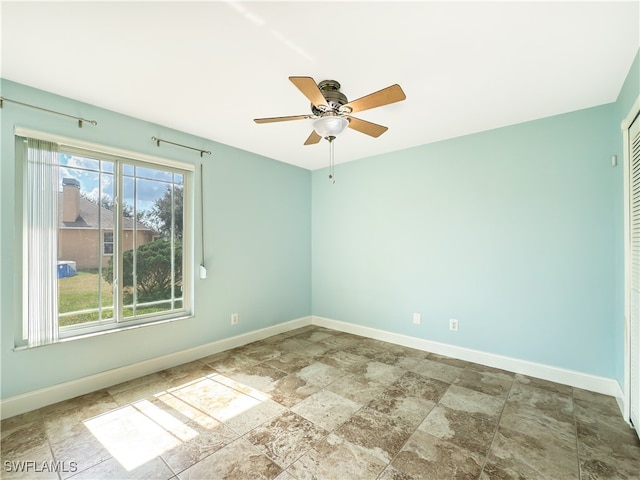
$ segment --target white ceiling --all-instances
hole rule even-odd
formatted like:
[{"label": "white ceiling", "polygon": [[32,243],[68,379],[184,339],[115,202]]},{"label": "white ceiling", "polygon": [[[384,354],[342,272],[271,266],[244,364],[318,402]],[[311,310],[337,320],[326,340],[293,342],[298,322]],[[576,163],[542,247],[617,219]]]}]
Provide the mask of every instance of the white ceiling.
[{"label": "white ceiling", "polygon": [[334,142],[338,163],[615,101],[640,43],[640,12],[638,0],[621,2],[326,2],[5,2],[1,2],[2,42],[1,76],[5,78],[310,169],[328,166],[329,143],[302,146],[312,129],[310,120],[257,125],[252,118],[309,114],[310,103],[287,78],[291,76],[312,76],[315,80],[334,79],[342,83],[342,91],[352,100],[398,82],[408,97],[402,102],[358,113],[357,117],[390,127],[377,140],[350,129]]}]

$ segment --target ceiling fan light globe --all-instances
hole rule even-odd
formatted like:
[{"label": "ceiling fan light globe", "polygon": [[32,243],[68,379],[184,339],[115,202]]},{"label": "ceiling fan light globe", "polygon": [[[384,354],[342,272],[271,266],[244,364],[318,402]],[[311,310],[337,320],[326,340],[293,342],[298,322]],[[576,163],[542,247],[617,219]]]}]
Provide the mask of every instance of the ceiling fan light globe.
[{"label": "ceiling fan light globe", "polygon": [[336,137],[342,133],[347,127],[349,123],[347,119],[341,116],[331,115],[333,116],[325,116],[318,119],[313,122],[313,127],[316,132],[319,135],[324,138],[329,137]]}]

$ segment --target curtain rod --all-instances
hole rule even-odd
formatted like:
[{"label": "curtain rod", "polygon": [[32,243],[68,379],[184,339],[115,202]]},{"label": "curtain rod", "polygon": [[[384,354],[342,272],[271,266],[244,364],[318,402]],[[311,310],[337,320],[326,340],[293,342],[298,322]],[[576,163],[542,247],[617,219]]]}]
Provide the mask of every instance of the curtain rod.
[{"label": "curtain rod", "polygon": [[204,150],[177,143],[162,139],[161,139],[154,136],[150,138],[155,142],[156,142],[157,146],[160,147],[160,143],[162,142],[181,147],[193,150],[200,152],[200,156],[203,157],[203,154],[207,153],[205,154],[211,155],[211,151]]},{"label": "curtain rod", "polygon": [[84,122],[88,123],[94,126],[98,125],[96,120],[89,120],[79,117],[56,111],[33,105],[21,102],[4,97],[0,97],[0,108],[3,108],[3,102],[7,101],[23,106],[59,115],[78,120],[78,127],[82,128]]}]

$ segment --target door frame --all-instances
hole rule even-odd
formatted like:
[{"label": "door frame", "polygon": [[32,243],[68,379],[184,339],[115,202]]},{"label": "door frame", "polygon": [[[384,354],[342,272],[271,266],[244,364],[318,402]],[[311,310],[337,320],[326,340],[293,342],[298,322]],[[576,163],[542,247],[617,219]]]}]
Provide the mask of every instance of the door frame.
[{"label": "door frame", "polygon": [[[630,151],[630,139],[629,130],[637,117],[640,122],[640,96],[638,96],[627,116],[622,122],[621,127],[623,137],[624,179],[624,273],[625,277],[624,284],[624,299],[625,303],[624,316],[624,370],[623,403],[622,408],[625,421],[630,423],[631,399],[631,333],[630,328],[631,322],[631,243],[630,200],[631,202],[630,181],[631,160],[629,155]],[[640,425],[635,426],[640,435]]]}]

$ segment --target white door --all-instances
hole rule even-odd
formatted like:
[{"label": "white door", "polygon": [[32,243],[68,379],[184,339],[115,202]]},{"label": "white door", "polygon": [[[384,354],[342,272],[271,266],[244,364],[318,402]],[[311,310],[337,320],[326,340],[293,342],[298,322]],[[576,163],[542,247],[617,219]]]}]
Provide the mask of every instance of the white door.
[{"label": "white door", "polygon": [[640,116],[636,118],[629,128],[629,149],[628,156],[630,163],[630,209],[631,271],[629,351],[629,362],[630,382],[629,387],[630,417],[639,436],[640,436]]}]

